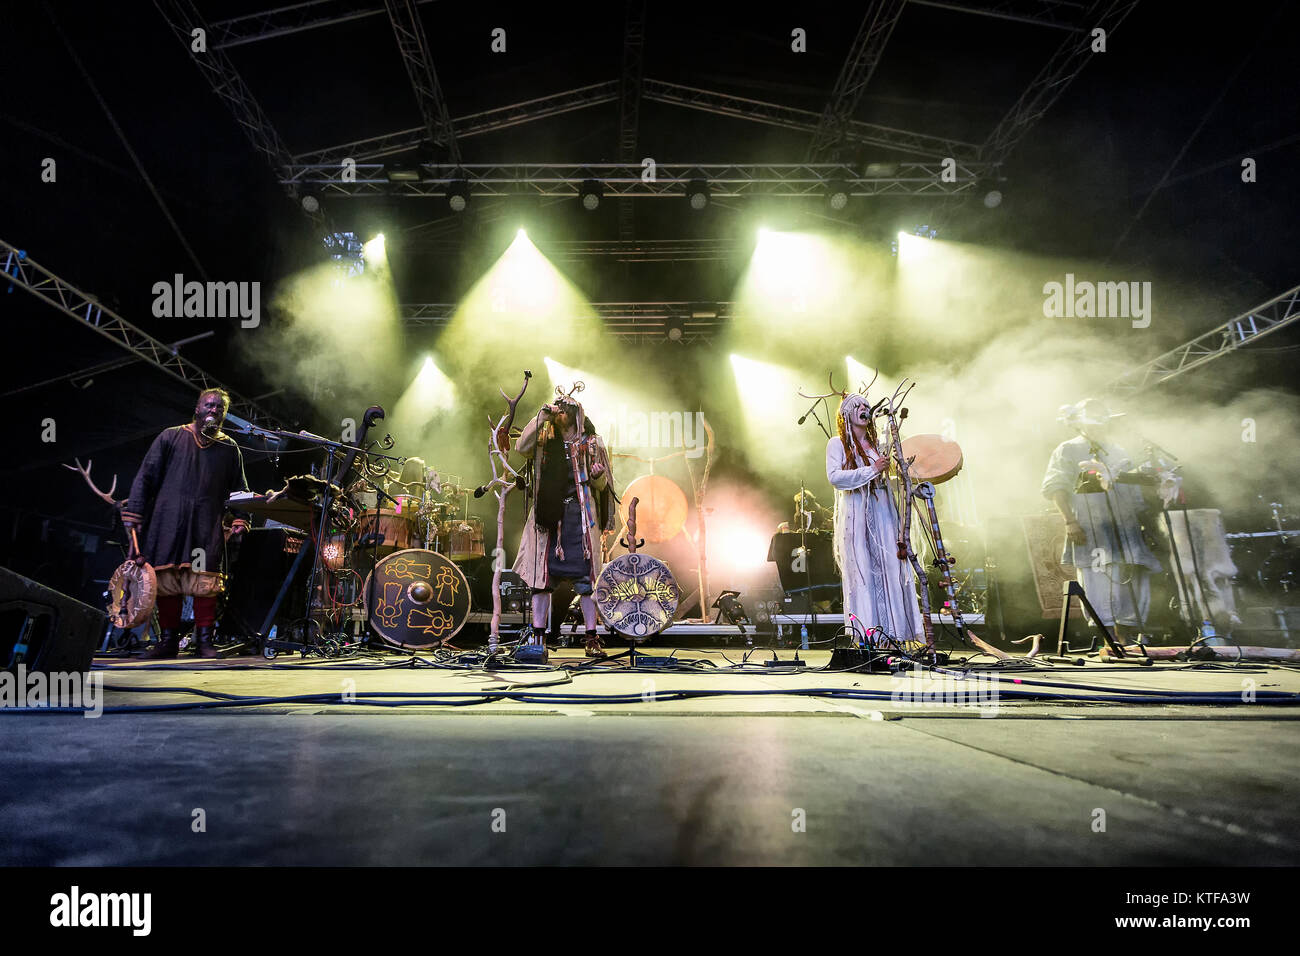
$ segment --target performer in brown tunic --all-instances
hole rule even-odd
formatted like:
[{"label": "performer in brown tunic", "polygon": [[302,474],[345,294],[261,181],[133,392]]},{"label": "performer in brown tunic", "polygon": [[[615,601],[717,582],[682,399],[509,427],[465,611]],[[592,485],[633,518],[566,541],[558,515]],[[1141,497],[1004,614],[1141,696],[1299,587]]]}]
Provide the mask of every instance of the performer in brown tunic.
[{"label": "performer in brown tunic", "polygon": [[[544,406],[520,434],[516,447],[520,454],[533,459],[530,471],[532,497],[514,569],[532,589],[533,643],[542,645],[551,607],[552,591],[559,585],[570,585],[580,595],[588,656],[604,656],[597,628],[597,613],[592,591],[603,564],[601,532],[613,530],[617,514],[608,451],[578,402],[564,395],[555,403]],[[559,614],[551,629],[556,632],[563,618]]]},{"label": "performer in brown tunic", "polygon": [[[223,517],[229,493],[247,489],[240,449],[220,428],[229,406],[229,395],[221,389],[210,389],[200,394],[192,423],[166,429],[154,441],[137,474],[122,514],[126,528],[139,530],[141,557],[153,566],[157,575],[161,642],[143,656],[154,659],[175,657],[178,652],[178,633],[184,595],[193,596],[196,644],[202,657],[219,657],[213,641],[217,597],[222,589],[220,566],[224,542]],[[247,520],[237,517],[231,529],[236,535],[247,529]]]}]

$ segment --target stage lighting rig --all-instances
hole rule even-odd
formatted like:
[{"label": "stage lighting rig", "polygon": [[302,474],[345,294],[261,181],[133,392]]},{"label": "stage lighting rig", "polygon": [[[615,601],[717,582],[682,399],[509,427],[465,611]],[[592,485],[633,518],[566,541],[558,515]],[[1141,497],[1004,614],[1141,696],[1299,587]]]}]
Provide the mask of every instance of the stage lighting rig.
[{"label": "stage lighting rig", "polygon": [[686,194],[691,210],[702,210],[709,204],[709,189],[706,181],[702,179],[693,179],[687,185]]},{"label": "stage lighting rig", "polygon": [[826,191],[826,200],[832,211],[841,211],[847,206],[849,199],[848,185],[844,182],[839,180],[830,182]]},{"label": "stage lighting rig", "polygon": [[446,195],[447,202],[451,211],[459,213],[464,211],[469,204],[470,194],[468,183],[464,180],[457,180],[449,185]]},{"label": "stage lighting rig", "polygon": [[586,179],[581,185],[579,194],[584,210],[593,211],[599,207],[603,194],[602,185],[596,179]]}]

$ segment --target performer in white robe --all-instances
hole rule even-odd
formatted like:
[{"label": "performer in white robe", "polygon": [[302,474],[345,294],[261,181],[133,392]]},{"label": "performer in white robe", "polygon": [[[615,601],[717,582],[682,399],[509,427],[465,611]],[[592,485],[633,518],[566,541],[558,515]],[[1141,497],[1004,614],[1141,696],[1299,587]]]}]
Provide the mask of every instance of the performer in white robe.
[{"label": "performer in white robe", "polygon": [[[925,640],[913,570],[909,562],[897,557],[898,513],[887,486],[888,454],[878,441],[867,400],[861,394],[850,394],[841,402],[838,418],[839,434],[828,441],[826,455],[827,478],[835,490],[834,527],[834,556],[841,573],[845,623],[859,640],[873,627],[897,641]],[[881,635],[870,635],[870,641],[877,644]]]}]

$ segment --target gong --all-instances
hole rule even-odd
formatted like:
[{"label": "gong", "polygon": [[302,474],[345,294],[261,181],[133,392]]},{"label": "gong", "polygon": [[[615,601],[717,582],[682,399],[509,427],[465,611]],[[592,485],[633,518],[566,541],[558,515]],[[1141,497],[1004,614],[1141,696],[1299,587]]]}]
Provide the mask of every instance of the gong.
[{"label": "gong", "polygon": [[674,538],[684,525],[688,510],[687,498],[681,488],[671,479],[657,475],[644,475],[633,480],[624,491],[620,505],[620,514],[625,525],[627,521],[627,503],[634,497],[639,499],[640,503],[637,519],[640,533],[648,543],[658,543]]},{"label": "gong", "polygon": [[964,463],[962,450],[956,442],[946,440],[942,436],[933,434],[910,436],[901,443],[904,461],[915,456],[911,469],[913,481],[927,481],[937,485],[955,477],[960,471]]},{"label": "gong", "polygon": [[679,599],[675,580],[666,564],[654,557],[643,553],[631,553],[618,556],[605,565],[598,578],[594,596],[601,615],[608,627],[636,644],[648,640],[671,624]]},{"label": "gong", "polygon": [[156,604],[157,588],[156,572],[148,563],[138,564],[133,560],[128,560],[118,567],[110,579],[109,588],[109,601],[107,609],[109,619],[115,627],[129,630],[148,620]]},{"label": "gong", "polygon": [[402,648],[421,648],[436,647],[457,633],[467,621],[470,611],[469,586],[464,574],[449,558],[436,552],[420,549],[407,549],[387,556],[380,560],[366,580],[363,595],[371,627],[386,642]]}]

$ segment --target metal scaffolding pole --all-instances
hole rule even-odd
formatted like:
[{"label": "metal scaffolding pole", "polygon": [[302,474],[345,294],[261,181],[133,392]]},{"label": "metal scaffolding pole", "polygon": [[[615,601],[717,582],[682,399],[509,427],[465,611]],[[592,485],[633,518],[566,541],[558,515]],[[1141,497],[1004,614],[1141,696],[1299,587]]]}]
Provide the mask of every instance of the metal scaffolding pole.
[{"label": "metal scaffolding pole", "polygon": [[1086,9],[1086,4],[1061,0],[1000,0],[994,3],[987,0],[908,0],[914,5],[931,7],[1040,26],[1079,32],[1084,28],[1079,25],[1079,19]]},{"label": "metal scaffolding pole", "polygon": [[1134,395],[1245,346],[1300,319],[1300,285],[1262,304],[1122,375],[1107,385],[1107,391],[1118,396]]},{"label": "metal scaffolding pole", "polygon": [[[350,0],[311,0],[305,2],[212,22],[210,26],[210,48],[225,48],[265,40],[318,28],[383,14],[386,10],[381,6],[357,9]],[[421,5],[433,0],[414,0]]]},{"label": "metal scaffolding pole", "polygon": [[809,145],[805,159],[811,162],[826,159],[831,150],[845,141],[844,133],[860,101],[863,92],[882,56],[890,36],[904,8],[905,0],[876,0],[866,13],[840,72],[833,90]]},{"label": "metal scaffolding pole", "polygon": [[453,163],[459,163],[461,155],[443,93],[428,48],[425,33],[413,0],[384,0],[407,74],[411,82],[429,140],[445,150],[446,158]]},{"label": "metal scaffolding pole", "polygon": [[[0,256],[4,262],[4,281],[21,288],[74,319],[88,329],[129,351],[142,360],[198,392],[208,388],[223,387],[221,382],[175,351],[173,347],[147,334],[95,300],[38,264],[15,246],[0,239]],[[276,418],[253,402],[238,396],[233,390],[227,389],[231,396],[230,411],[265,427],[281,428]]]},{"label": "metal scaffolding pole", "polygon": [[[644,0],[627,0],[624,34],[622,73],[619,89],[620,106],[619,159],[623,164],[636,163],[640,103],[644,73],[644,51],[646,4]],[[618,203],[618,223],[620,240],[631,240],[634,235],[634,206],[628,198],[619,198]]]}]

